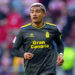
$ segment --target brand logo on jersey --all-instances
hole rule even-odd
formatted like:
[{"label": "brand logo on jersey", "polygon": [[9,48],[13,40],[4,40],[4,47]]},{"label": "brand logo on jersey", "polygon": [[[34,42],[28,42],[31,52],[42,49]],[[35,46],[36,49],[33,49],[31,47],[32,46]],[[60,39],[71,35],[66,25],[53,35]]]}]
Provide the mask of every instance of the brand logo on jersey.
[{"label": "brand logo on jersey", "polygon": [[34,34],[32,33],[31,32],[30,37],[34,37]]},{"label": "brand logo on jersey", "polygon": [[49,38],[50,35],[49,32],[46,32],[46,38]]},{"label": "brand logo on jersey", "polygon": [[31,49],[42,48],[49,48],[49,44],[48,44],[44,41],[38,41],[34,40],[31,45],[31,47],[30,45]]}]

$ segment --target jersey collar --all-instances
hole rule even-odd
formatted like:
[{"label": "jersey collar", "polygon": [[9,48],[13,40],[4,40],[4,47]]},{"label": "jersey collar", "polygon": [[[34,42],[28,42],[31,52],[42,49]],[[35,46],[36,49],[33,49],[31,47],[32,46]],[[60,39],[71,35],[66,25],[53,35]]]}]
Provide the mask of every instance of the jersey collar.
[{"label": "jersey collar", "polygon": [[32,22],[31,25],[35,28],[40,29],[44,27],[46,25],[45,21],[44,23],[45,24],[40,27],[39,28],[32,25]]}]

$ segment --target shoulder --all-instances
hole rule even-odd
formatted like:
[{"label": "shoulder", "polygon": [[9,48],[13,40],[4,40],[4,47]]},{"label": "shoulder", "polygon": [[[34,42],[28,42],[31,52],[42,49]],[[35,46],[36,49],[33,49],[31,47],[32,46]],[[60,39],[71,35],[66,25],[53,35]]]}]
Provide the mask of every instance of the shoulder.
[{"label": "shoulder", "polygon": [[50,29],[57,30],[57,28],[55,24],[47,22],[44,23],[46,23],[46,27]]},{"label": "shoulder", "polygon": [[21,26],[18,32],[18,34],[20,34],[26,31],[26,29],[28,29],[30,25],[31,27],[31,23],[30,23],[22,26]]},{"label": "shoulder", "polygon": [[24,25],[19,28],[23,29],[28,28],[31,26],[31,23]]},{"label": "shoulder", "polygon": [[46,22],[46,24],[51,26],[56,27],[56,25],[52,23]]},{"label": "shoulder", "polygon": [[56,25],[52,23],[46,22],[47,29],[48,28],[52,30],[56,32],[54,33],[60,33]]}]

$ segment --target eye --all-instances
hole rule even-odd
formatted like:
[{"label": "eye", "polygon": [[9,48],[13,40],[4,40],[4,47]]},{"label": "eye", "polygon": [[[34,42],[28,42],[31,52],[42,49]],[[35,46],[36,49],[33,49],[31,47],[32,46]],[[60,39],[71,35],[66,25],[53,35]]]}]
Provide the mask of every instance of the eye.
[{"label": "eye", "polygon": [[31,9],[30,12],[31,13],[33,13],[35,11]]},{"label": "eye", "polygon": [[35,11],[38,13],[40,13],[40,10]]},{"label": "eye", "polygon": [[33,11],[30,11],[30,13],[33,13]]}]

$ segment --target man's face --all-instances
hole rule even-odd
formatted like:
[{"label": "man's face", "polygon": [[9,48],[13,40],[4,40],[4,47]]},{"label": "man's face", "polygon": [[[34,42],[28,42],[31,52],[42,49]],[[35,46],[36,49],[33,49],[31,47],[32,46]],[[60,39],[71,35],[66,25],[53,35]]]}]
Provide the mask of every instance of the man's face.
[{"label": "man's face", "polygon": [[30,14],[32,22],[37,23],[41,22],[43,19],[45,15],[45,11],[44,13],[40,7],[32,7],[30,11]]}]

